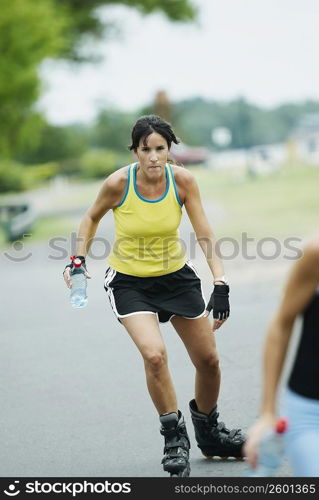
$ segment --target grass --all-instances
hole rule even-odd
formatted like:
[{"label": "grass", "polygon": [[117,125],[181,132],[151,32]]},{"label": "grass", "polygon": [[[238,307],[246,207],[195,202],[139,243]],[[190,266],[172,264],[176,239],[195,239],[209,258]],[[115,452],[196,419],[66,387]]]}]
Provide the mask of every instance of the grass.
[{"label": "grass", "polygon": [[74,231],[75,227],[74,220],[73,218],[61,217],[46,217],[38,220],[34,227],[34,231],[32,237],[29,241],[38,241],[46,239],[57,236],[64,236],[69,235],[71,231]]},{"label": "grass", "polygon": [[[28,245],[31,245],[36,242],[47,240],[53,237],[60,236],[69,236],[71,232],[75,230],[76,227],[73,218],[58,216],[60,217],[46,217],[40,218],[36,221],[32,230],[27,233],[32,235],[23,241]],[[0,231],[0,248],[12,245],[6,241],[4,231]]]},{"label": "grass", "polygon": [[88,207],[93,204],[102,185],[103,180],[99,180],[97,181],[75,181],[69,184],[67,195],[63,192],[56,197],[56,201],[61,209],[67,209]]},{"label": "grass", "polygon": [[[51,200],[52,207],[56,207],[60,210],[81,209],[86,206],[89,207],[93,202],[103,181],[74,181],[67,185],[66,189],[55,193],[48,183],[44,184],[39,190],[48,190],[48,195]],[[63,216],[53,216],[47,217],[41,217],[35,223],[31,232],[32,236],[27,240],[28,244],[34,242],[42,241],[53,236],[64,236],[69,235],[71,231],[77,230],[77,226],[73,217]],[[25,192],[23,193],[5,193],[0,196],[0,202],[4,204],[17,200],[21,197],[22,199],[30,193]],[[0,249],[11,244],[6,241],[4,232],[0,228]]]},{"label": "grass", "polygon": [[192,169],[199,184],[203,199],[221,205],[225,212],[225,217],[220,220],[216,220],[213,224],[220,236],[228,235],[236,238],[243,232],[247,232],[250,236],[261,237],[270,236],[280,238],[291,236],[303,236],[319,230],[319,167],[309,166],[285,166],[276,172],[255,178],[250,178],[243,172],[222,172],[204,169]]}]

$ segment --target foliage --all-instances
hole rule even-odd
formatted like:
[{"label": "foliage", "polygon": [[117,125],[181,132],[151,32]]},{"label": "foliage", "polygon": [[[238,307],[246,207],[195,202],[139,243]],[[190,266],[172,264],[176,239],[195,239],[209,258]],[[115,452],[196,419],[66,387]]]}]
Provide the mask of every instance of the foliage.
[{"label": "foliage", "polygon": [[0,81],[0,154],[8,156],[12,150],[18,149],[24,141],[34,139],[41,125],[41,121],[38,116],[33,110],[33,105],[39,97],[40,87],[38,72],[38,67],[44,58],[54,56],[63,49],[63,40],[61,34],[67,20],[62,14],[62,9],[58,10],[53,0],[48,0],[37,2],[30,0],[0,0],[1,13],[0,20],[0,73],[2,77]]},{"label": "foliage", "polygon": [[102,148],[106,148],[118,151],[124,153],[128,151],[132,126],[138,117],[138,114],[126,113],[118,111],[114,109],[107,109],[101,110],[91,131],[90,138],[90,145],[93,147]]},{"label": "foliage", "polygon": [[172,121],[177,133],[183,141],[191,145],[204,145],[212,148],[211,135],[212,129],[216,127],[226,127],[230,129],[232,136],[231,148],[245,148],[258,145],[285,141],[292,132],[298,121],[305,114],[311,112],[319,112],[319,102],[307,101],[294,104],[287,103],[272,109],[266,109],[250,103],[242,98],[227,102],[205,100],[200,98],[178,102],[174,105]]},{"label": "foliage", "polygon": [[80,172],[82,177],[87,178],[104,178],[116,170],[117,166],[117,154],[111,151],[101,150],[96,150],[94,151],[89,151],[85,154],[83,156],[80,161]]},{"label": "foliage", "polygon": [[78,126],[54,126],[49,124],[45,124],[38,136],[37,145],[30,150],[26,148],[20,151],[16,158],[26,163],[43,163],[53,161],[58,161],[72,158],[78,158],[84,153],[88,146],[88,133],[84,127]]},{"label": "foliage", "polygon": [[59,171],[59,165],[53,162],[40,165],[27,166],[8,160],[2,160],[0,163],[0,192],[19,192],[24,190],[33,188],[51,179],[57,175]]},{"label": "foliage", "polygon": [[7,160],[2,160],[0,163],[0,193],[9,192],[16,192],[23,191],[27,185],[26,180],[22,166],[17,163]]},{"label": "foliage", "polygon": [[[232,133],[232,139],[231,148],[248,148],[256,145],[269,144],[287,140],[301,117],[311,111],[319,111],[319,103],[313,102],[308,102],[292,104],[284,104],[272,109],[265,109],[252,104],[242,99],[229,102],[208,101],[198,98],[173,104],[172,123],[177,134],[182,141],[190,145],[212,147],[211,132],[214,127],[223,126],[228,127]],[[37,147],[30,151],[24,150],[14,157],[19,161],[31,164],[52,162],[58,162],[60,173],[70,176],[81,174],[82,170],[80,159],[87,150],[108,150],[117,153],[116,168],[124,165],[132,161],[132,156],[128,149],[130,142],[131,129],[137,118],[143,114],[152,113],[153,109],[150,105],[135,113],[125,113],[114,108],[101,110],[94,124],[90,126],[71,126],[59,127],[45,124],[39,136]],[[103,166],[101,171],[103,175]]]},{"label": "foliage", "polygon": [[23,174],[25,178],[25,184],[27,188],[32,188],[43,183],[44,182],[52,179],[58,174],[59,170],[59,164],[52,162],[40,165],[27,166],[23,168]]},{"label": "foliage", "polygon": [[[0,73],[2,77],[0,83],[0,156],[7,157],[13,154],[17,155],[37,148],[40,132],[46,123],[34,109],[34,105],[37,101],[41,92],[41,83],[38,70],[41,63],[48,58],[67,58],[77,62],[89,59],[82,54],[87,42],[104,36],[107,26],[99,12],[99,8],[116,3],[135,8],[146,14],[159,10],[175,21],[185,21],[194,18],[195,10],[191,5],[189,0],[45,0],[0,0]],[[46,161],[50,158],[39,151],[38,161]]]},{"label": "foliage", "polygon": [[99,9],[109,5],[120,4],[136,9],[141,13],[146,15],[156,11],[160,11],[173,21],[189,21],[195,18],[197,10],[190,0],[89,0],[55,0],[57,6],[60,6],[67,10],[70,22],[65,31],[65,37],[68,42],[61,52],[61,56],[78,61],[86,60],[88,56],[83,54],[81,42],[85,39],[98,40],[105,36],[108,26],[99,14]]}]

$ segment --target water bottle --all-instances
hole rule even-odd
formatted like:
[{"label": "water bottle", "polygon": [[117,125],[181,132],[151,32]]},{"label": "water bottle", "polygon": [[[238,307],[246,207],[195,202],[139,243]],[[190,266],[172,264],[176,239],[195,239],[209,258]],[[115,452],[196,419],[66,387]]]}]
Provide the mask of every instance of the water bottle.
[{"label": "water bottle", "polygon": [[73,268],[71,272],[71,276],[72,286],[70,293],[70,299],[71,305],[75,308],[81,308],[86,306],[88,301],[87,294],[87,279],[85,275],[85,269],[83,268],[81,259],[75,258],[73,261]]},{"label": "water bottle", "polygon": [[276,475],[276,473],[280,466],[284,455],[284,449],[283,434],[287,431],[288,423],[285,418],[279,418],[276,423],[273,429],[266,432],[260,441],[259,452],[259,457],[257,465],[255,469],[251,469],[248,477],[272,477]]}]

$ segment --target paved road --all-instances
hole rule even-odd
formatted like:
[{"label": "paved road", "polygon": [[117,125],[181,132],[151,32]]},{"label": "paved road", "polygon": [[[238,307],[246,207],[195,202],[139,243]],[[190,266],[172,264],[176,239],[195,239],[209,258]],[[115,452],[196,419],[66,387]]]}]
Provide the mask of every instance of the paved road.
[{"label": "paved road", "polygon": [[[107,301],[103,286],[103,277],[106,266],[104,260],[91,260],[89,266],[93,278],[89,284],[89,306],[82,310],[73,310],[68,303],[68,292],[61,281],[64,261],[48,258],[59,254],[44,243],[35,246],[30,245],[22,250],[9,250],[10,256],[19,257],[31,250],[32,256],[24,262],[13,262],[1,252],[2,300],[0,350],[1,377],[0,476],[133,476],[166,476],[160,465],[163,443],[159,431],[159,421],[146,391],[142,360],[122,326],[115,319]],[[257,413],[260,392],[261,348],[265,327],[280,293],[280,276],[271,272],[270,264],[244,263],[238,260],[227,264],[232,282],[232,315],[223,330],[216,334],[222,369],[222,384],[219,403],[220,418],[229,427],[238,426],[247,431]],[[180,341],[171,326],[164,326],[162,330],[168,350],[171,370],[175,383],[181,409],[185,414],[192,443],[191,456],[192,476],[243,476],[247,471],[246,462],[211,460],[204,459],[196,446],[187,402],[193,397],[194,370]],[[204,260],[197,251],[194,261],[203,277],[203,285],[206,295],[210,294],[210,280]],[[99,235],[111,235],[111,216],[107,215],[101,224]],[[184,221],[182,233],[186,238],[190,226]],[[286,464],[280,473],[284,476],[291,475]]]}]

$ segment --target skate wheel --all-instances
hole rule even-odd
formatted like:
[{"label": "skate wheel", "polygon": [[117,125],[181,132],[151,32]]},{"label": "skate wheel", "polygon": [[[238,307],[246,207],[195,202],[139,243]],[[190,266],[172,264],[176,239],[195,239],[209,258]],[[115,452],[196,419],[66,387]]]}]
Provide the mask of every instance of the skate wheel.
[{"label": "skate wheel", "polygon": [[178,473],[179,474],[173,473],[172,474],[171,472],[170,477],[189,477],[190,473],[190,470],[186,469],[185,470]]},{"label": "skate wheel", "polygon": [[230,457],[228,456],[221,456],[219,457],[223,460],[226,460]]},{"label": "skate wheel", "polygon": [[202,455],[206,458],[210,459],[214,458],[214,455],[209,455],[205,454],[202,450]]},{"label": "skate wheel", "polygon": [[170,477],[189,477],[191,468],[189,463],[188,462],[184,470],[178,470],[170,471]]},{"label": "skate wheel", "polygon": [[239,457],[235,457],[237,461],[244,461],[244,457],[240,456]]}]

